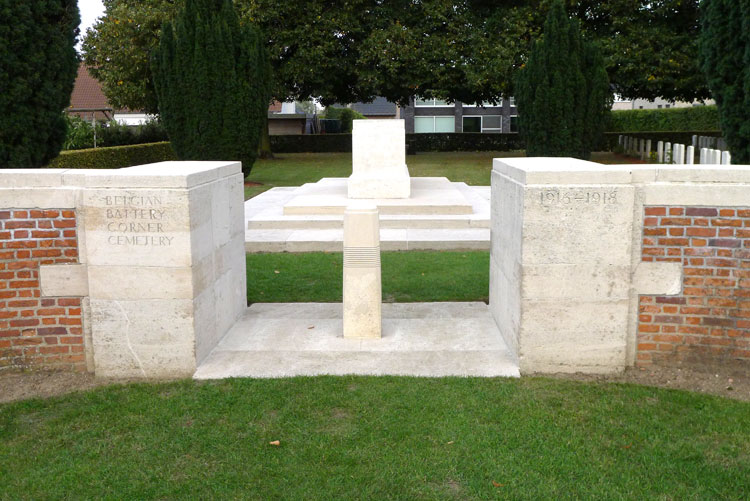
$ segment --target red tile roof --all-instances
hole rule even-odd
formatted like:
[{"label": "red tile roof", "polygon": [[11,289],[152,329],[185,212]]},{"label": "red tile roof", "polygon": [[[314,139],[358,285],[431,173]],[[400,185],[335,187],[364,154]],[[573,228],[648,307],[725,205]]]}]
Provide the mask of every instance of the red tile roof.
[{"label": "red tile roof", "polygon": [[[112,108],[102,90],[101,86],[97,80],[91,76],[87,67],[83,64],[79,64],[78,73],[71,98],[70,108],[75,109],[95,109]],[[72,112],[84,118],[90,118],[92,113],[80,112]],[[112,118],[111,111],[106,118],[103,113],[97,112],[97,119]]]}]

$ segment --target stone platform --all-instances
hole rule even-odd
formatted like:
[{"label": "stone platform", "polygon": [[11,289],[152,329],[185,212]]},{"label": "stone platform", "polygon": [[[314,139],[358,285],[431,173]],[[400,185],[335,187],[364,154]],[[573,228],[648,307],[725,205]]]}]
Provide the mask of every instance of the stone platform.
[{"label": "stone platform", "polygon": [[305,375],[400,375],[434,377],[444,376],[519,377],[518,364],[504,343],[485,303],[387,303],[382,305],[383,338],[379,339],[344,339],[342,329],[342,305],[337,303],[261,303],[252,305],[195,372],[194,379],[213,379],[231,377],[285,377]]},{"label": "stone platform", "polygon": [[[486,186],[469,186],[464,183],[451,182],[445,178],[412,178],[412,196],[408,199],[371,199],[380,209],[381,250],[489,250],[490,232],[490,188]],[[343,210],[350,201],[346,196],[346,178],[326,178],[316,183],[310,183],[300,187],[274,188],[245,202],[246,236],[246,252],[290,252],[341,251],[343,238]]]}]

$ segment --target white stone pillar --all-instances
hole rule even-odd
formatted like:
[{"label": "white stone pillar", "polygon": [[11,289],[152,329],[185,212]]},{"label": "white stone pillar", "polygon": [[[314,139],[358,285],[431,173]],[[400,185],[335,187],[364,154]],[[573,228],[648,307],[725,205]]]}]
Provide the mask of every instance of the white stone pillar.
[{"label": "white stone pillar", "polygon": [[343,337],[348,338],[381,338],[381,309],[382,297],[379,222],[379,213],[375,204],[363,203],[349,205],[344,214],[343,305]]},{"label": "white stone pillar", "polygon": [[657,162],[659,163],[663,163],[664,161],[664,142],[662,141],[658,141],[657,144]]},{"label": "white stone pillar", "polygon": [[712,164],[717,164],[717,165],[721,163],[721,151],[717,149],[713,149],[712,152]]},{"label": "white stone pillar", "polygon": [[704,147],[700,147],[699,160],[699,164],[703,165],[708,163],[708,149]]},{"label": "white stone pillar", "polygon": [[686,148],[686,164],[694,164],[694,158],[695,154],[694,150],[694,146],[691,145]]},{"label": "white stone pillar", "polygon": [[85,252],[87,257],[94,363],[97,377],[191,377],[201,362],[246,309],[246,274],[245,270],[243,178],[239,162],[164,162],[116,170],[89,170],[71,175],[80,177],[84,215]]},{"label": "white stone pillar", "polygon": [[674,160],[671,142],[666,142],[665,144],[664,159],[664,163],[671,164],[675,161]]},{"label": "white stone pillar", "polygon": [[[691,146],[694,148],[698,146],[698,135],[692,135],[692,137]],[[692,161],[691,163],[693,163]]]},{"label": "white stone pillar", "polygon": [[352,153],[353,170],[348,182],[348,197],[357,199],[410,198],[410,178],[405,159],[405,135],[404,120],[353,120]]},{"label": "white stone pillar", "polygon": [[721,164],[726,165],[730,165],[731,163],[731,155],[729,151],[723,151],[721,154]]}]

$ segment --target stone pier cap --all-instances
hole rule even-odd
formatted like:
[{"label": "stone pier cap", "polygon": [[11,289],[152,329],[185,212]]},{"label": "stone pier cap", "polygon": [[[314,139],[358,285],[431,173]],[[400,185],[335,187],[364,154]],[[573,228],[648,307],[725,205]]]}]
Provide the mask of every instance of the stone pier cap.
[{"label": "stone pier cap", "polygon": [[607,165],[566,157],[532,157],[530,158],[497,158],[493,160],[493,171],[523,184],[616,184],[671,183],[750,183],[750,166],[732,165],[647,164]]}]

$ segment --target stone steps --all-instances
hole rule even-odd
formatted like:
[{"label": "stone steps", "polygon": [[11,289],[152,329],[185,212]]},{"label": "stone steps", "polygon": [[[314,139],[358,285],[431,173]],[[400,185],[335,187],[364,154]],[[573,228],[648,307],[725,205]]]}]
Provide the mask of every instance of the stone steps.
[{"label": "stone steps", "polygon": [[342,304],[320,303],[253,304],[200,366],[194,375],[194,379],[213,379],[231,377],[286,377],[304,375],[401,375],[431,377],[453,376],[502,377],[519,377],[518,364],[505,345],[485,303],[417,303],[383,304],[383,338],[374,340],[344,339],[342,335]]},{"label": "stone steps", "polygon": [[[490,228],[442,229],[401,229],[381,228],[381,239],[380,248],[384,251],[427,250],[488,250],[490,246]],[[245,246],[246,252],[256,253],[263,252],[341,252],[343,248],[343,228],[337,229],[263,229],[246,231]]]},{"label": "stone steps", "polygon": [[[450,194],[451,200],[460,198],[471,206],[470,214],[449,214],[438,212],[431,214],[420,213],[423,209],[400,214],[380,213],[381,250],[489,250],[490,232],[490,210],[489,206],[490,188],[486,186],[469,186],[464,183],[456,183],[438,178],[413,178],[417,197],[422,190],[424,200],[440,198],[440,194]],[[305,214],[285,214],[285,209],[292,200],[310,195],[321,196],[326,193],[334,199],[341,196],[345,180],[328,178],[316,183],[309,183],[300,187],[275,188],[245,202],[246,234],[246,252],[306,252],[321,251],[334,252],[341,251],[343,246],[343,215],[327,213]],[[343,207],[340,199],[336,204],[337,210]],[[433,189],[433,195],[428,194]]]}]

